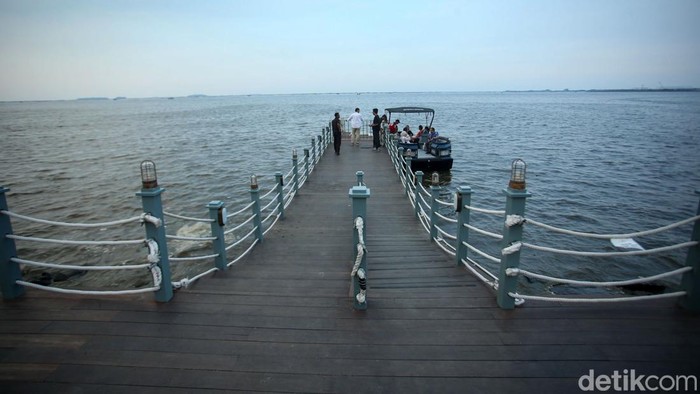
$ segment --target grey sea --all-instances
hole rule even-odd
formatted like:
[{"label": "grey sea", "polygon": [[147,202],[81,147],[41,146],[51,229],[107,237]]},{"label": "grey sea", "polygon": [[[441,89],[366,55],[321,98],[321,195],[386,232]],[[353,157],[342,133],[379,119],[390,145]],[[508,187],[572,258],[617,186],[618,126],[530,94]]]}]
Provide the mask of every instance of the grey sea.
[{"label": "grey sea", "polygon": [[[103,222],[134,216],[140,212],[140,200],[134,195],[140,188],[139,163],[146,158],[155,161],[167,211],[189,216],[206,217],[206,204],[212,200],[224,200],[231,210],[249,200],[247,185],[251,174],[257,174],[262,183],[273,181],[275,172],[290,170],[292,149],[308,148],[312,137],[327,125],[336,110],[345,118],[358,106],[368,120],[371,109],[413,105],[435,108],[434,128],[452,141],[454,164],[452,171],[440,174],[444,199],[450,199],[456,186],[467,185],[473,189],[472,206],[503,210],[511,160],[521,158],[527,162],[528,217],[555,226],[583,232],[627,233],[660,227],[695,215],[699,196],[693,192],[700,187],[700,92],[497,92],[491,93],[391,93],[268,95],[0,103],[0,186],[9,187],[8,200],[11,211],[48,220],[75,222]],[[612,280],[651,275],[683,266],[686,251],[680,250],[652,256],[631,256],[602,259],[524,252],[521,264],[531,270],[575,279]],[[78,264],[123,264],[144,257],[143,247],[49,247],[21,241],[17,247],[21,258]],[[576,238],[527,228],[526,241],[556,248],[593,251],[613,251],[609,241]],[[97,289],[142,285],[149,277],[137,278],[123,274],[97,272],[69,278],[61,286]],[[13,220],[14,231],[19,234],[63,239],[86,238],[85,232]],[[690,224],[664,233],[636,239],[646,249],[688,241]],[[87,234],[88,238],[115,237],[130,239],[143,237],[143,229],[133,225],[119,234],[103,228]],[[585,291],[542,283],[522,283],[535,292],[560,294]],[[473,225],[498,233],[503,225],[499,219],[473,213]],[[207,234],[204,228],[172,222],[168,233]],[[493,254],[498,254],[498,242],[473,236],[469,241]],[[400,120],[414,129],[426,119],[408,117]],[[29,280],[40,272],[24,268]],[[196,247],[192,250],[170,250],[174,253],[197,253]],[[675,279],[660,283],[671,287],[679,281]],[[630,291],[622,289],[604,289],[604,293]],[[482,262],[495,273],[495,265]]]}]

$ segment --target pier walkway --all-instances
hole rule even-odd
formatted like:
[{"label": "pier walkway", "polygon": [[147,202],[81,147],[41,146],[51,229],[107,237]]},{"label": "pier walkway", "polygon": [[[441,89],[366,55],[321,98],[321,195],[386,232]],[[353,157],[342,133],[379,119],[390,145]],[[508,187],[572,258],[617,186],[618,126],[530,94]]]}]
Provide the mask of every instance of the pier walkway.
[{"label": "pier walkway", "polygon": [[[113,298],[56,295],[29,289],[23,298],[0,303],[0,392],[169,393],[214,392],[401,393],[506,393],[510,392],[557,393],[579,392],[579,380],[586,386],[599,375],[658,375],[700,375],[700,318],[675,306],[672,300],[625,304],[577,306],[531,302],[510,311],[497,308],[494,294],[429,241],[409,205],[386,152],[373,152],[367,140],[359,149],[345,142],[340,157],[329,149],[279,223],[266,236],[265,241],[234,266],[178,291],[170,303],[155,303],[150,295]],[[365,171],[364,181],[371,190],[366,223],[368,275],[368,311],[354,311],[349,293],[353,255],[351,199],[347,196],[357,170]]]}]

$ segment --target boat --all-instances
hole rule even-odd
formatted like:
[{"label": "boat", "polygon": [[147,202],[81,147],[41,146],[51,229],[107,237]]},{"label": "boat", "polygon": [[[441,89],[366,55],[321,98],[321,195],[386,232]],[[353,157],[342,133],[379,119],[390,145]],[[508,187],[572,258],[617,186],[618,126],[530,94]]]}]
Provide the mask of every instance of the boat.
[{"label": "boat", "polygon": [[[399,149],[403,147],[404,157],[411,157],[411,169],[413,172],[420,171],[426,172],[433,171],[442,171],[451,170],[453,163],[453,159],[451,155],[451,141],[442,135],[429,141],[427,134],[423,134],[418,142],[412,142],[406,143],[397,138],[395,143]],[[396,107],[384,109],[387,115],[388,123],[392,124],[392,115],[405,114],[419,114],[425,116],[425,124],[429,129],[432,125],[435,111],[433,109],[424,107]],[[387,137],[386,141],[390,141]]]}]

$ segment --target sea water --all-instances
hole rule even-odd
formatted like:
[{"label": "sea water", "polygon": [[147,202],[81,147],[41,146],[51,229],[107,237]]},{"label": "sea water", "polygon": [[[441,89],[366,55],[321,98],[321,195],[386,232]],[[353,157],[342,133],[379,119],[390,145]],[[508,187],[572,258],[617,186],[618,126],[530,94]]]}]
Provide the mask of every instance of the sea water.
[{"label": "sea water", "polygon": [[[700,184],[700,94],[689,92],[543,92],[539,93],[496,92],[490,93],[392,93],[269,95],[0,103],[0,185],[11,188],[7,196],[11,211],[45,219],[72,222],[104,222],[140,214],[140,200],[133,194],[140,189],[139,163],[146,158],[156,162],[159,181],[167,190],[163,197],[166,211],[204,218],[209,200],[224,200],[231,211],[249,200],[247,185],[251,174],[257,174],[262,184],[270,185],[276,172],[290,170],[292,149],[304,150],[338,110],[344,119],[358,106],[369,120],[372,107],[423,106],[435,109],[434,128],[452,141],[454,164],[452,171],[440,174],[444,199],[449,199],[458,185],[472,187],[472,206],[503,210],[512,159],[521,158],[527,162],[527,216],[544,223],[583,232],[626,233],[656,228],[695,215]],[[522,267],[531,271],[583,280],[615,280],[655,274],[683,266],[686,249],[647,257],[584,258],[525,250],[522,254]],[[132,263],[146,252],[140,247],[74,247],[60,248],[21,241],[18,245],[21,258],[52,262],[112,264]],[[530,225],[524,233],[525,241],[555,248],[605,252],[615,250],[608,241],[585,239],[546,232]],[[74,230],[12,220],[16,234],[65,239],[109,239],[115,236],[112,229]],[[147,284],[148,275],[136,278],[120,272],[98,273],[68,280],[63,287],[120,288]],[[646,249],[687,241],[690,236],[690,224],[668,232],[636,239]],[[503,219],[473,212],[472,224],[490,231],[500,233]],[[522,281],[525,288],[534,293],[567,293],[579,291],[568,287]],[[469,242],[498,257],[499,242],[473,233]],[[207,226],[174,222],[173,232],[188,235],[207,235]],[[180,242],[170,252],[176,254],[208,254],[208,248]],[[117,234],[119,238],[142,239],[144,230],[135,225]],[[415,115],[405,115],[401,121],[416,130],[426,119]],[[497,266],[473,256],[495,273]],[[662,282],[673,287],[678,278]],[[185,269],[179,276],[192,275]]]}]

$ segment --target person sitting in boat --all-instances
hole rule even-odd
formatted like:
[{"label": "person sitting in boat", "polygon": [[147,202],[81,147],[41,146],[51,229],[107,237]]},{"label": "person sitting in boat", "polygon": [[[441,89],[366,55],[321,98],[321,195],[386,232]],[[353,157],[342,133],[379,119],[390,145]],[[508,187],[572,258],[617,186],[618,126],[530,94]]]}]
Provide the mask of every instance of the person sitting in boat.
[{"label": "person sitting in boat", "polygon": [[[424,146],[425,151],[428,152],[430,151],[430,147],[431,141],[432,141],[437,138],[438,138],[439,134],[435,129],[434,127],[430,127],[430,130],[428,135],[428,139]],[[429,128],[426,127],[424,131],[424,132]]]},{"label": "person sitting in boat", "polygon": [[389,132],[392,134],[396,134],[398,131],[398,124],[401,122],[399,121],[401,120],[397,119],[390,125],[389,126]]},{"label": "person sitting in boat", "polygon": [[407,143],[411,142],[411,138],[413,134],[410,129],[410,126],[407,125],[403,130],[400,137],[402,143]]},{"label": "person sitting in boat", "polygon": [[411,142],[420,142],[420,139],[423,134],[425,129],[424,129],[423,125],[419,125],[418,129],[420,130],[416,133],[416,135],[411,138]]}]

